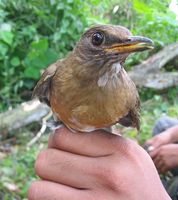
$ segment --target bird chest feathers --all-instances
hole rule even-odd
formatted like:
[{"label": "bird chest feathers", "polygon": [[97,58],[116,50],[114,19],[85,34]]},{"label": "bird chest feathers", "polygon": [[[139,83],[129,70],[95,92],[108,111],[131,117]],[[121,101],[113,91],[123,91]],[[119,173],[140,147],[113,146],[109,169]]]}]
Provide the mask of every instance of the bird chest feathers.
[{"label": "bird chest feathers", "polygon": [[138,95],[135,86],[128,76],[124,69],[119,63],[115,63],[103,74],[97,77],[98,76],[91,77],[87,82],[87,79],[80,79],[80,76],[76,75],[71,68],[68,71],[67,67],[60,69],[60,73],[56,74],[59,77],[54,78],[52,83],[51,104],[52,109],[59,119],[61,119],[72,128],[87,132],[114,124],[119,121],[120,118],[127,115],[130,111],[135,109],[135,106],[138,100]]}]

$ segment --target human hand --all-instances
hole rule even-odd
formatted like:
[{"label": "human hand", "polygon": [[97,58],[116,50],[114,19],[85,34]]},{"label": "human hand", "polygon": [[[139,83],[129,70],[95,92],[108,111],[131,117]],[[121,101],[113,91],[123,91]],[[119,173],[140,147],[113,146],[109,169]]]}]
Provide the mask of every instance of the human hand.
[{"label": "human hand", "polygon": [[171,131],[170,133],[169,129],[153,137],[145,142],[145,146],[147,146],[148,147],[148,151],[149,153],[149,148],[150,146],[151,147],[150,151],[153,151],[157,148],[163,145],[167,144],[171,142]]},{"label": "human hand", "polygon": [[36,173],[43,179],[33,183],[29,190],[29,200],[52,200],[56,199],[61,200],[92,200],[137,200],[170,200],[162,185],[154,165],[149,156],[139,145],[132,141],[116,135],[110,134],[102,130],[89,133],[73,133],[65,128],[60,128],[49,138],[49,149],[42,151],[38,157],[35,165]]},{"label": "human hand", "polygon": [[176,167],[178,167],[178,156],[177,158],[178,152],[178,144],[167,144],[169,145],[164,145],[158,148],[153,151],[150,152],[150,156],[151,156],[156,167],[159,173],[161,174],[165,173],[170,170]]}]

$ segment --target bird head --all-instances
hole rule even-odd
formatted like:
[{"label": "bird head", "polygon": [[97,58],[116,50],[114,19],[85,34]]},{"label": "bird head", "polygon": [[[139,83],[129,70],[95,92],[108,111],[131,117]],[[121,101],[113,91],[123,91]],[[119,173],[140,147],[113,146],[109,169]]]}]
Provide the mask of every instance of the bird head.
[{"label": "bird head", "polygon": [[127,29],[125,27],[113,25],[99,25],[92,27],[83,34],[74,51],[79,59],[83,62],[85,66],[89,66],[90,67],[95,66],[95,71],[97,66],[98,69],[105,67],[104,66],[108,67],[110,64],[110,66],[114,63],[118,63],[118,62],[122,65],[129,54],[150,49],[153,49],[153,42],[149,38],[138,36],[132,36],[131,32]]}]

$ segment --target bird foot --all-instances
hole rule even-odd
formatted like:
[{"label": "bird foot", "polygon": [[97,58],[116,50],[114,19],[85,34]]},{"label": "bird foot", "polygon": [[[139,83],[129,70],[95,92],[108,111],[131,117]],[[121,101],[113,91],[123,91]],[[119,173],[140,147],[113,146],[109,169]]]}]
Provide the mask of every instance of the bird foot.
[{"label": "bird foot", "polygon": [[52,120],[46,123],[47,127],[54,131],[55,130],[60,128],[64,126],[64,124],[60,121],[56,121]]}]

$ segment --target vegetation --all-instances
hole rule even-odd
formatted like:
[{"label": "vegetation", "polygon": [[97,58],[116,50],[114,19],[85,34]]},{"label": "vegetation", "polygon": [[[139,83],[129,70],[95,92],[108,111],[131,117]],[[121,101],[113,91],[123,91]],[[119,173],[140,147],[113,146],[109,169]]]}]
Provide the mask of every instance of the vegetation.
[{"label": "vegetation", "polygon": [[[0,98],[2,102],[0,106],[0,110],[4,109],[26,99],[29,99],[31,95],[31,91],[39,77],[42,69],[63,56],[74,47],[76,40],[78,40],[80,35],[86,27],[94,23],[101,23],[105,22],[102,18],[105,13],[100,11],[101,7],[98,1],[90,0],[92,1],[72,0],[57,1],[43,0],[36,1],[20,0],[2,0],[0,3],[0,15],[1,17],[0,22],[1,26],[0,35],[0,72],[1,76],[0,85]],[[91,14],[92,6],[96,6],[95,17]],[[103,5],[102,9],[105,9]]]},{"label": "vegetation", "polygon": [[[154,53],[166,45],[178,41],[178,23],[174,14],[168,8],[170,1],[166,0],[161,1],[157,0],[129,0],[125,1],[117,0],[103,0],[101,4],[99,0],[40,0],[36,1],[32,0],[0,0],[0,98],[0,112],[8,109],[23,101],[30,99],[33,88],[43,69],[51,63],[67,54],[74,46],[80,35],[88,26],[98,23],[107,23],[120,24],[126,26],[131,29],[134,34],[147,36],[151,38],[155,41],[156,49],[150,53]],[[9,200],[16,200],[25,199],[27,190],[31,181],[35,179],[34,166],[34,161],[39,151],[46,146],[48,135],[44,135],[40,141],[30,148],[26,148],[26,144],[32,139],[40,126],[35,125],[17,131],[21,133],[14,132],[7,136],[5,141],[0,142],[0,150],[3,146],[3,152],[0,151],[0,173],[1,178],[0,185],[0,199]],[[142,113],[142,124],[141,128],[140,141],[143,142],[150,137],[151,131],[155,121],[159,117],[164,113],[174,117],[178,116],[178,88],[172,88],[161,93],[146,89],[141,89],[140,93],[143,102]],[[131,56],[127,62],[129,68],[149,56],[149,53],[141,54]],[[126,131],[129,136],[135,136],[135,130]],[[0,132],[0,138],[2,133]]]},{"label": "vegetation", "polygon": [[[100,0],[90,0],[86,1],[78,0],[65,0],[61,1],[53,0],[38,0],[40,1],[18,0],[14,1],[10,0],[0,0],[0,73],[1,77],[0,82],[0,99],[2,103],[0,105],[0,111],[12,106],[22,101],[30,98],[31,92],[43,69],[51,63],[58,59],[63,57],[67,52],[72,50],[81,33],[91,24],[102,23],[108,23],[121,24],[126,26],[132,30],[134,34],[145,35],[153,39],[156,44],[156,50],[167,44],[177,41],[178,37],[176,33],[178,30],[177,22],[173,13],[168,10],[168,0],[162,2],[157,0],[147,1],[141,1],[137,0],[131,1],[121,1],[118,4],[116,0],[104,0],[101,5]],[[127,61],[130,66],[141,60],[139,55],[135,55]],[[142,54],[142,59],[147,57],[147,52],[144,57]]]}]

